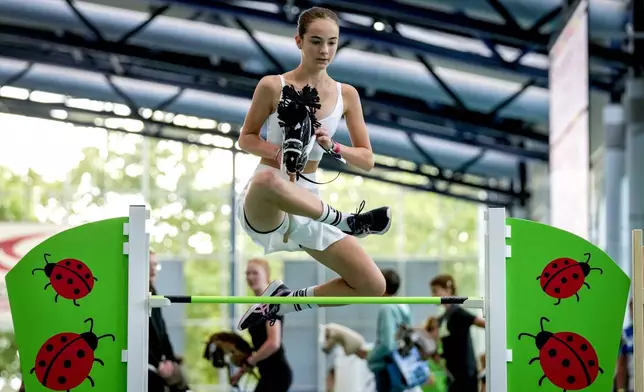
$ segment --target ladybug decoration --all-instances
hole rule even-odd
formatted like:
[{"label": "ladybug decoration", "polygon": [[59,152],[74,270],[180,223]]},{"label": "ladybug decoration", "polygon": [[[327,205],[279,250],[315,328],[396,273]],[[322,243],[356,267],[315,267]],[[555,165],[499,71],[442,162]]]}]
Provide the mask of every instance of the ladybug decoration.
[{"label": "ladybug decoration", "polygon": [[93,388],[95,384],[90,375],[94,361],[104,366],[103,362],[94,355],[100,339],[111,337],[114,342],[116,337],[111,334],[104,335],[97,337],[93,330],[93,318],[88,318],[84,323],[90,322],[90,331],[79,334],[71,332],[65,332],[57,334],[47,340],[41,347],[36,357],[35,367],[31,369],[30,374],[36,373],[36,377],[43,386],[54,391],[69,391],[78,386],[88,379]]},{"label": "ladybug decoration", "polygon": [[52,255],[45,253],[44,257],[46,264],[44,268],[37,268],[31,271],[33,276],[35,271],[44,271],[46,276],[49,278],[49,282],[44,286],[45,291],[51,285],[56,292],[55,301],[57,304],[59,296],[73,301],[74,305],[80,306],[76,301],[85,297],[92,291],[94,284],[98,280],[93,274],[86,264],[79,260],[70,258],[59,261],[56,263],[50,263],[47,258]]},{"label": "ladybug decoration", "polygon": [[562,332],[554,333],[544,330],[543,321],[551,321],[545,317],[540,319],[541,331],[536,336],[526,333],[520,333],[518,337],[519,341],[523,335],[533,338],[539,351],[539,356],[531,359],[528,364],[539,361],[544,374],[537,384],[542,385],[543,380],[547,378],[552,383],[565,391],[581,390],[593,384],[599,373],[604,373],[598,363],[598,356],[593,346],[581,335],[571,332]]},{"label": "ladybug decoration", "polygon": [[584,280],[592,270],[598,270],[602,275],[604,271],[600,268],[591,268],[589,262],[591,257],[591,253],[584,253],[587,258],[585,262],[578,262],[570,258],[559,258],[552,261],[546,265],[541,274],[537,278],[540,282],[542,290],[549,296],[557,299],[555,306],[560,304],[562,299],[568,298],[574,295],[579,303],[580,298],[578,292],[584,285],[590,290],[590,285]]}]

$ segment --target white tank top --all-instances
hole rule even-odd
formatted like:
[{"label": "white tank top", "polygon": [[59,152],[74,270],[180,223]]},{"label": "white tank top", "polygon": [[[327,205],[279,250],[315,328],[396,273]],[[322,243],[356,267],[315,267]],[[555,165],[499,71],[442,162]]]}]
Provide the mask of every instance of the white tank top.
[{"label": "white tank top", "polygon": [[[320,122],[327,131],[330,137],[332,138],[336,132],[339,123],[342,117],[344,111],[343,106],[341,83],[337,82],[337,99],[336,104],[333,110],[329,115],[322,119],[318,118],[318,122]],[[277,111],[275,111],[267,118],[267,133],[266,140],[271,143],[276,145],[281,146],[283,137],[283,132],[280,126]],[[309,156],[309,161],[321,161],[324,151],[316,142]],[[279,75],[281,81],[282,89],[285,85],[285,81],[282,75]],[[282,95],[280,92],[280,100],[282,99]]]}]

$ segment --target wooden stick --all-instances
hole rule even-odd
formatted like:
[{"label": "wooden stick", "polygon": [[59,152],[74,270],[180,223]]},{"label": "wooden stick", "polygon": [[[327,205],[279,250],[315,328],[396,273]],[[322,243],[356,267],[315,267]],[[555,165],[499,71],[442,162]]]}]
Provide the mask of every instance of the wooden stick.
[{"label": "wooden stick", "polygon": [[[287,226],[287,231],[284,233],[283,238],[283,243],[287,243],[289,239],[289,237],[290,223],[288,228]],[[289,178],[290,182],[295,183],[296,181],[296,176],[294,175],[289,175]],[[290,219],[287,220],[290,222]],[[291,214],[286,214],[289,215]],[[288,216],[287,217],[288,219]]]},{"label": "wooden stick", "polygon": [[633,268],[632,272],[633,280],[633,324],[634,334],[633,338],[634,344],[634,374],[629,376],[634,377],[634,392],[644,392],[644,257],[643,234],[643,230],[633,230],[632,235],[632,250],[633,260],[632,258]]}]

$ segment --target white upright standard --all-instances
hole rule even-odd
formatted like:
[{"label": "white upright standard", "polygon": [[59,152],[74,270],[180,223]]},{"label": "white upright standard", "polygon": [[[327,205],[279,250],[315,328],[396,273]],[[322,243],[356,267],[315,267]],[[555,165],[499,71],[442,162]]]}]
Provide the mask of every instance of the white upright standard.
[{"label": "white upright standard", "polygon": [[485,296],[484,300],[486,348],[486,390],[494,392],[507,392],[507,362],[511,361],[512,353],[507,348],[506,303],[506,261],[511,255],[511,247],[506,245],[506,239],[511,236],[510,226],[506,226],[506,216],[504,208],[489,208],[485,214],[486,225],[485,242],[486,259],[485,272]]},{"label": "white upright standard", "polygon": [[128,316],[127,339],[127,349],[122,351],[122,361],[127,362],[127,392],[143,392],[148,390],[148,367],[146,358],[148,357],[148,339],[149,317],[151,308],[149,302],[149,237],[147,222],[149,218],[149,212],[146,207],[137,205],[138,206],[130,206],[128,223],[124,224],[124,235],[128,236],[128,241],[124,243],[123,253],[128,256]]}]

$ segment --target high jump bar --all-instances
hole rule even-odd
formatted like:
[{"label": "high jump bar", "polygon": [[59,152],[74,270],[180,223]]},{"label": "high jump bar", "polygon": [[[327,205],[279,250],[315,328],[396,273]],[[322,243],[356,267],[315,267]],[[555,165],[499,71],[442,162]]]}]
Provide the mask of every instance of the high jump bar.
[{"label": "high jump bar", "polygon": [[485,301],[481,298],[458,296],[434,297],[321,297],[263,296],[183,296],[161,295],[150,295],[150,302],[153,307],[169,306],[173,303],[211,304],[215,303],[228,304],[302,304],[335,305],[380,304],[433,304],[435,305],[456,304],[464,306],[462,307],[483,309]]}]

